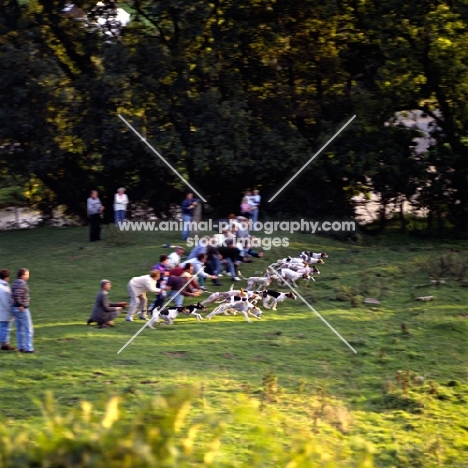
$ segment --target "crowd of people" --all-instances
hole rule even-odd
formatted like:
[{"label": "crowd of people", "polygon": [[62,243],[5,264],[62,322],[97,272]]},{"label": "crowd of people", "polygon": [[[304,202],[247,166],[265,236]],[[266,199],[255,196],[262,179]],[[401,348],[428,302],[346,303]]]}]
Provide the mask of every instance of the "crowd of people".
[{"label": "crowd of people", "polygon": [[[87,201],[87,212],[89,223],[89,238],[90,242],[101,241],[101,221],[105,208],[101,201],[97,190],[92,190]],[[258,221],[261,198],[259,190],[246,190],[240,204],[240,215],[253,223]],[[190,235],[190,224],[193,219],[194,211],[200,200],[193,197],[193,193],[189,192],[181,204],[181,213],[183,224],[182,238],[185,242]],[[114,224],[117,227],[126,220],[126,215],[129,203],[129,200],[124,187],[120,187],[114,195],[114,201],[113,205],[114,213]]]},{"label": "crowd of people", "polygon": [[[182,306],[185,297],[197,297],[206,291],[205,282],[211,279],[213,286],[222,286],[218,279],[224,275],[232,281],[241,281],[238,275],[238,267],[243,263],[252,261],[250,257],[262,257],[264,253],[255,251],[250,247],[248,238],[237,238],[234,222],[231,229],[226,229],[220,234],[202,237],[198,243],[189,253],[186,258],[182,260],[185,250],[182,246],[175,246],[173,252],[169,255],[163,254],[148,274],[131,278],[127,285],[127,290],[130,297],[130,301],[125,321],[132,322],[136,317],[142,320],[148,320],[153,310],[172,298],[175,306]],[[96,322],[99,328],[105,328],[114,326],[114,320],[127,304],[109,302],[108,295],[111,285],[111,280],[101,280],[101,289],[95,299],[95,304],[87,325]],[[147,293],[153,293],[155,297],[149,308]]]},{"label": "crowd of people", "polygon": [[20,268],[17,273],[17,277],[10,286],[10,271],[6,269],[0,269],[0,349],[4,351],[16,351],[15,347],[11,346],[10,341],[11,329],[14,321],[16,331],[16,335],[18,350],[24,353],[36,353],[33,344],[33,326],[29,309],[30,301],[30,297],[28,284],[29,276],[29,270],[24,268]]}]

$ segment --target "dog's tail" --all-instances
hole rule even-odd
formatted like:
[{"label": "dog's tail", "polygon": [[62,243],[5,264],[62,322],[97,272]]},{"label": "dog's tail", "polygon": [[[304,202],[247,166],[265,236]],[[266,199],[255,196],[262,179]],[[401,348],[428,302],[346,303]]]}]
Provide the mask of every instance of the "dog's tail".
[{"label": "dog's tail", "polygon": [[264,276],[264,277],[268,277],[274,280],[275,279],[277,279],[277,270],[272,271],[267,268],[265,271]]},{"label": "dog's tail", "polygon": [[248,278],[244,277],[241,272],[242,271],[238,270],[238,273],[241,278],[245,280],[248,280]]}]

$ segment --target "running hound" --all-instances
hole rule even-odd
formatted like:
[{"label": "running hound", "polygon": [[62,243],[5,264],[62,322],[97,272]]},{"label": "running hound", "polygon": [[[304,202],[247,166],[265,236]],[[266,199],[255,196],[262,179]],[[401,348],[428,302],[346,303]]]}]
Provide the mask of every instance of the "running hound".
[{"label": "running hound", "polygon": [[277,279],[277,275],[269,273],[268,270],[265,272],[265,276],[261,277],[251,277],[247,278],[242,275],[240,271],[238,271],[239,275],[242,279],[247,280],[247,291],[251,291],[257,288],[265,288],[269,286],[274,279]]},{"label": "running hound", "polygon": [[157,307],[153,312],[153,316],[148,325],[150,328],[154,329],[152,323],[154,322],[159,323],[159,319],[162,318],[165,324],[172,325],[179,314],[183,314],[189,316],[195,316],[198,321],[203,320],[202,316],[195,310],[200,310],[204,311],[208,310],[199,302],[197,304],[193,304],[188,306],[172,307],[168,307],[164,309],[160,310]]},{"label": "running hound", "polygon": [[304,273],[299,273],[287,268],[282,268],[284,269],[278,270],[278,273],[280,277],[277,281],[279,286],[283,282],[282,279],[285,279],[290,281],[294,287],[298,287],[296,283],[296,281],[300,279],[305,279],[308,283],[310,280],[315,281],[313,277],[308,274]]},{"label": "running hound", "polygon": [[288,292],[280,292],[272,290],[264,290],[262,296],[263,294],[263,303],[264,307],[276,311],[277,309],[276,307],[278,303],[283,301],[289,298],[295,300],[297,299],[296,295],[292,291]]},{"label": "running hound", "polygon": [[229,309],[232,309],[237,312],[238,311],[242,312],[247,322],[251,322],[249,315],[251,315],[260,320],[262,312],[260,308],[251,302],[246,298],[238,298],[242,300],[234,301],[229,302],[231,303],[226,303],[219,306],[216,309],[206,316],[207,319],[210,319],[217,315],[223,313],[227,315]]},{"label": "running hound", "polygon": [[304,251],[298,256],[304,259],[305,261],[309,262],[308,258],[309,259],[319,259],[328,258],[328,257],[327,253],[323,252],[318,253],[314,253],[310,251]]}]

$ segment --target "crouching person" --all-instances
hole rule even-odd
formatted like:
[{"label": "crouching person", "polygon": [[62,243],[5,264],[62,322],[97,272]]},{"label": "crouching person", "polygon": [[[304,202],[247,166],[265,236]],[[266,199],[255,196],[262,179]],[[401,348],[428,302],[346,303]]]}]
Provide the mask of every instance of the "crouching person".
[{"label": "crouching person", "polygon": [[111,281],[105,279],[101,281],[101,291],[97,294],[93,310],[90,319],[88,319],[87,324],[88,325],[93,322],[97,322],[99,328],[105,328],[114,326],[113,320],[118,316],[123,307],[120,307],[121,303],[110,303],[108,297],[109,291],[112,286]]},{"label": "crouching person", "polygon": [[[192,276],[189,272],[185,271],[181,276],[170,276],[167,282],[166,289],[169,293],[169,298],[175,297],[174,300],[174,304],[178,307],[182,307],[184,297],[196,297],[200,295],[203,291],[196,289],[193,285],[194,281],[188,284]],[[176,295],[180,290],[180,292],[176,297]]]},{"label": "crouching person", "polygon": [[161,290],[157,286],[157,282],[160,278],[160,270],[152,270],[149,275],[145,275],[137,277],[133,277],[128,283],[127,287],[131,300],[130,305],[126,319],[126,321],[133,321],[133,315],[136,313],[137,309],[140,309],[139,319],[148,320],[147,313],[147,303],[148,303],[146,295],[147,292],[159,293]]}]

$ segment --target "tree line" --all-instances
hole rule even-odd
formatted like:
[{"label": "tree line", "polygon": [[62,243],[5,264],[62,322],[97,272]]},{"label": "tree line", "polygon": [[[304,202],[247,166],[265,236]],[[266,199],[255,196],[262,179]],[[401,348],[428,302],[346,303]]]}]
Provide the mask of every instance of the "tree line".
[{"label": "tree line", "polygon": [[[169,204],[182,200],[185,186],[117,117],[121,113],[207,200],[213,214],[223,216],[237,209],[244,189],[258,187],[267,201],[354,113],[357,119],[271,203],[263,203],[263,213],[279,216],[352,216],[354,195],[377,193],[382,207],[381,227],[385,226],[389,207],[408,202],[429,212],[428,223],[448,221],[459,228],[468,229],[467,95],[468,91],[468,7],[464,1],[392,0],[360,2],[356,0],[224,0],[101,1],[76,1],[71,11],[66,0],[0,0],[0,185],[21,185],[30,201],[46,212],[59,203],[67,206],[71,212],[85,217],[85,201],[91,188],[98,188],[109,205],[116,188],[124,185],[133,201],[145,200],[159,213],[167,212]],[[422,153],[416,152],[414,139],[421,133],[402,124],[396,115],[416,109],[433,119],[432,146]],[[131,13],[131,21],[124,27],[117,22],[118,6]]]}]

